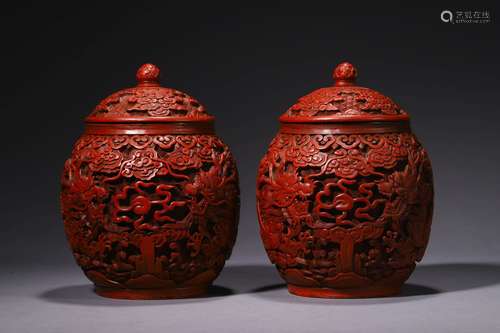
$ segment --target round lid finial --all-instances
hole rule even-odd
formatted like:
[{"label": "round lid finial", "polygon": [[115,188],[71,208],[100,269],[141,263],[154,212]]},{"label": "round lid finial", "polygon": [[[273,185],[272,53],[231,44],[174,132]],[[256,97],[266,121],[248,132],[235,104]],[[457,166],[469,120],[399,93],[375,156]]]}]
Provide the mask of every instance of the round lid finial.
[{"label": "round lid finial", "polygon": [[137,70],[136,77],[139,85],[158,85],[159,81],[160,69],[156,66],[153,64],[148,63],[144,64]]},{"label": "round lid finial", "polygon": [[337,65],[333,72],[333,77],[335,81],[335,86],[345,86],[354,85],[357,77],[357,70],[350,62],[344,62],[338,65]]}]

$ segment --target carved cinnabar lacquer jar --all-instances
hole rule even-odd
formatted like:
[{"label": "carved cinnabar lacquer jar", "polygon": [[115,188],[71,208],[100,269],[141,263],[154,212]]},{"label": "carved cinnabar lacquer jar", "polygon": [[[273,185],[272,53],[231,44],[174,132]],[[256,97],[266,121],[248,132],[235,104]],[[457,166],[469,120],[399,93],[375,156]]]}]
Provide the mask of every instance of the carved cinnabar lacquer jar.
[{"label": "carved cinnabar lacquer jar", "polygon": [[138,86],[119,91],[104,99],[86,119],[85,132],[75,144],[70,158],[66,161],[62,178],[61,202],[65,231],[75,258],[87,277],[96,284],[96,292],[103,296],[115,298],[146,299],[193,297],[204,293],[222,269],[231,252],[236,237],[239,214],[239,190],[237,170],[229,149],[214,133],[214,119],[197,100],[180,91],[159,86],[159,70],[155,65],[147,64],[139,68],[137,74]]},{"label": "carved cinnabar lacquer jar", "polygon": [[414,269],[415,263],[421,260],[429,239],[433,206],[433,186],[431,166],[427,154],[411,131],[407,113],[390,99],[376,91],[356,85],[357,71],[350,63],[342,63],[335,68],[333,75],[335,82],[333,86],[319,89],[299,99],[280,119],[281,127],[260,164],[257,182],[257,201],[261,235],[267,254],[286,281],[290,292],[299,296],[334,298],[378,297],[397,294]]}]

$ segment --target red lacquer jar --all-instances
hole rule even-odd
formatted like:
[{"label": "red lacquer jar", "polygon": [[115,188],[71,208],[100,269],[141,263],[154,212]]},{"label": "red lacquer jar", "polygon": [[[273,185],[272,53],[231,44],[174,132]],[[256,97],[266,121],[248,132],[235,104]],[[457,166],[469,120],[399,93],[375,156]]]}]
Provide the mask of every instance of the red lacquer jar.
[{"label": "red lacquer jar", "polygon": [[303,97],[284,114],[280,118],[281,127],[260,164],[257,182],[258,213],[262,240],[269,257],[287,283],[290,292],[299,296],[345,298],[386,296],[396,294],[415,268],[415,263],[421,260],[428,242],[432,218],[433,200],[433,186],[431,166],[427,154],[410,130],[409,117],[403,109],[387,97],[371,89],[356,85],[357,70],[350,63],[343,63],[335,68],[333,75],[335,82],[333,86],[319,89]]},{"label": "red lacquer jar", "polygon": [[75,144],[70,158],[66,161],[62,178],[61,202],[65,231],[75,258],[87,277],[96,284],[96,292],[103,296],[117,298],[145,299],[191,297],[203,294],[218,275],[230,254],[235,241],[239,214],[239,192],[236,165],[228,148],[214,133],[213,118],[197,100],[180,91],[162,87],[158,84],[159,68],[146,63],[137,72],[138,86],[119,91],[104,99],[86,119],[85,132]]}]

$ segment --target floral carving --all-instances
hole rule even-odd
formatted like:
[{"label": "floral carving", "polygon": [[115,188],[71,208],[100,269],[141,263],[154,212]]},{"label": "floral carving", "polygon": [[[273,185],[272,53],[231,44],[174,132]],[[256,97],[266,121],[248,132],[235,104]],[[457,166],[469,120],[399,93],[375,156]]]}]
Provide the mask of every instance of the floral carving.
[{"label": "floral carving", "polygon": [[[386,285],[394,281],[399,285],[409,276],[416,262],[421,259],[428,241],[432,214],[432,172],[427,155],[413,135],[407,132],[378,134],[331,134],[319,135],[281,133],[274,139],[260,164],[257,185],[258,212],[262,239],[269,257],[289,284],[303,287],[358,288],[374,285]],[[381,112],[390,112],[385,108],[381,108]]]}]

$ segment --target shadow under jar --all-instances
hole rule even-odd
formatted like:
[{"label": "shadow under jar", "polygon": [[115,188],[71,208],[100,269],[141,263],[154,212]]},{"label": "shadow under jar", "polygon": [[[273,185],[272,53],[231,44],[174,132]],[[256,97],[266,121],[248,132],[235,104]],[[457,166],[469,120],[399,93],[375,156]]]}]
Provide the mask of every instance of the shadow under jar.
[{"label": "shadow under jar", "polygon": [[74,146],[71,156],[65,163],[62,180],[61,202],[65,231],[75,258],[87,277],[95,284],[97,293],[105,297],[135,299],[151,299],[191,297],[203,294],[218,275],[230,254],[235,241],[239,214],[239,191],[237,169],[228,147],[214,134],[213,118],[199,102],[182,92],[158,85],[159,69],[152,64],[144,64],[137,72],[138,86],[119,91],[104,99],[86,119],[85,131]]},{"label": "shadow under jar", "polygon": [[286,281],[290,292],[299,296],[333,298],[381,297],[397,294],[423,256],[430,234],[433,205],[433,186],[431,165],[427,154],[410,130],[409,117],[404,110],[387,97],[373,90],[355,85],[358,70],[348,63],[342,63],[336,67],[333,74],[335,85],[317,90],[303,97],[284,114],[280,118],[281,127],[260,164],[257,181],[257,205],[261,236],[268,255]]}]

